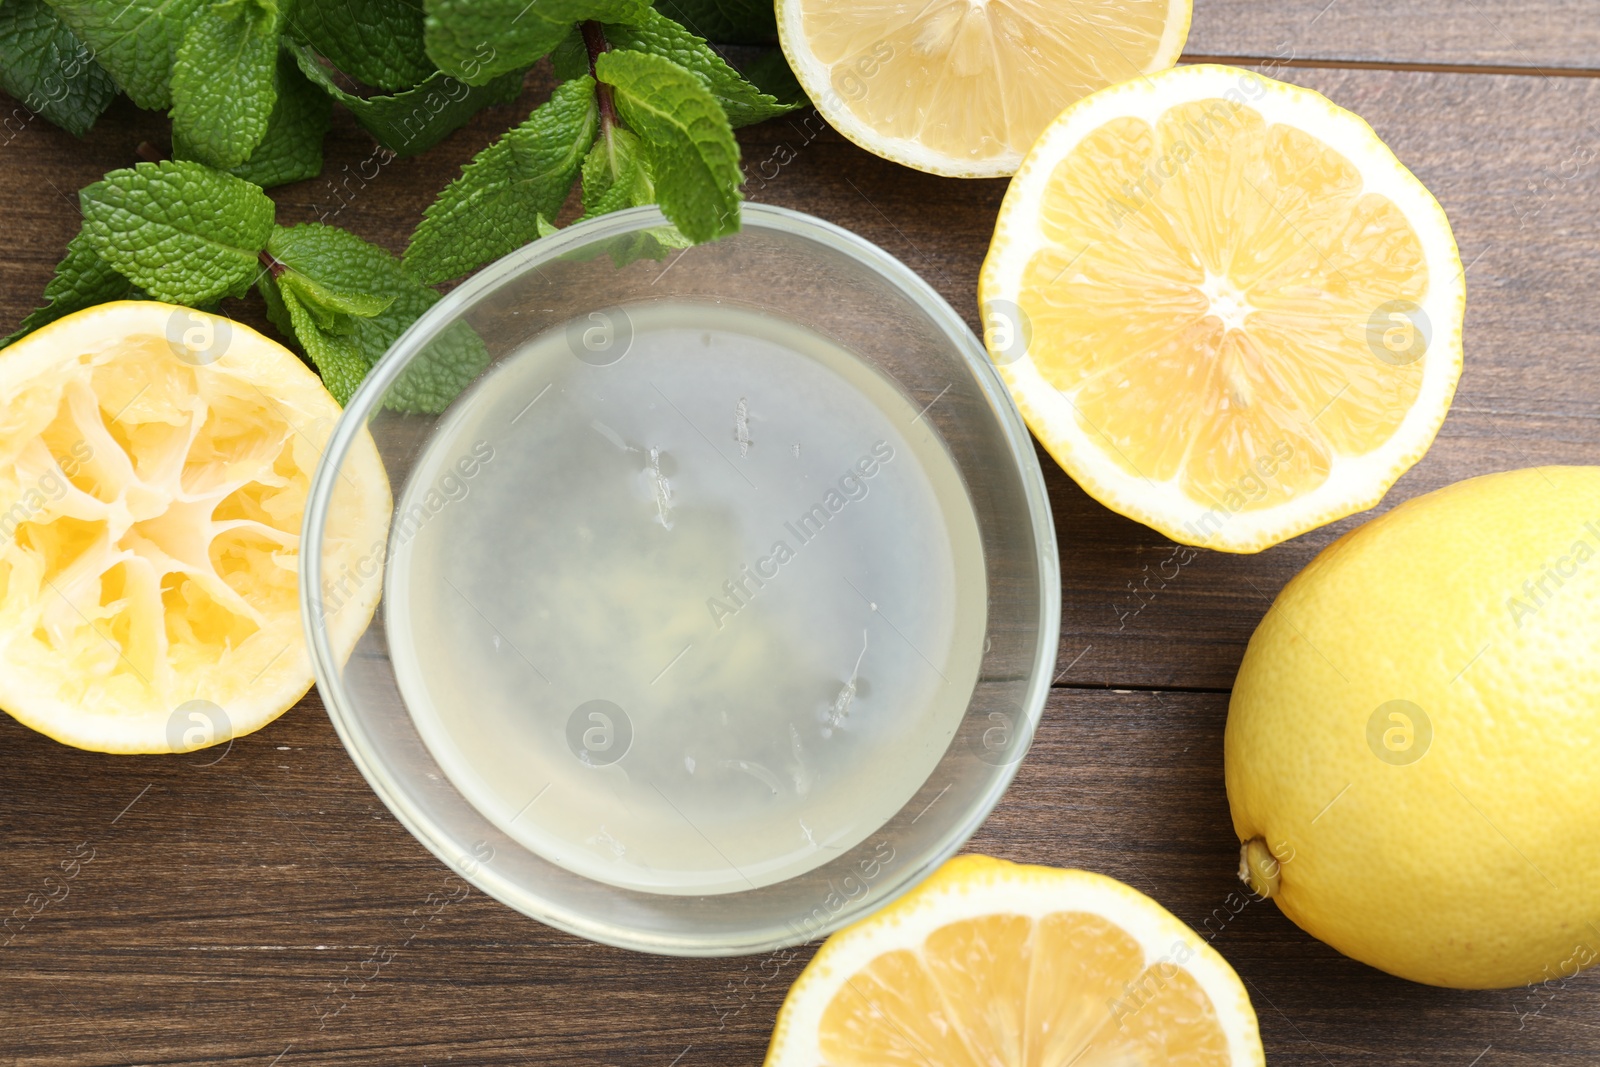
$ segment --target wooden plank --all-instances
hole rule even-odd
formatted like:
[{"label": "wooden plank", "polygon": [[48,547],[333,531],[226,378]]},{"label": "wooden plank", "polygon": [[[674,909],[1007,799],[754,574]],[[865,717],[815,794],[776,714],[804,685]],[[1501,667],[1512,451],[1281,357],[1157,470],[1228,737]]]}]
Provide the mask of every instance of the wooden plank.
[{"label": "wooden plank", "polygon": [[1248,56],[1290,60],[1347,60],[1405,64],[1480,65],[1526,69],[1600,68],[1600,21],[1590,0],[1531,0],[1514,4],[1481,3],[1473,0],[1410,0],[1402,5],[1376,0],[1195,0],[1192,24],[1185,51],[1190,56]]},{"label": "wooden plank", "polygon": [[[7,720],[0,727],[9,766],[0,819],[7,855],[0,867],[0,905],[27,910],[29,894],[60,897],[14,931],[0,953],[4,1047],[14,1062],[29,1065],[258,1062],[299,1063],[650,1064],[695,1067],[757,1063],[783,996],[809,950],[733,960],[687,961],[649,957],[596,946],[547,929],[453,880],[383,809],[351,766],[315,697],[222,755],[108,758],[66,749]],[[1246,903],[1233,874],[1237,856],[1222,783],[1221,744],[1226,698],[1215,694],[1137,694],[1057,689],[1019,778],[970,849],[1022,861],[1082,867],[1116,876],[1154,897],[1212,941],[1250,983],[1272,1067],[1384,1063],[1464,1067],[1491,1045],[1483,1066],[1593,1062],[1600,1053],[1600,971],[1556,989],[1463,993],[1411,985],[1356,964],[1297,930],[1270,903]],[[67,880],[61,862],[92,856]]]}]

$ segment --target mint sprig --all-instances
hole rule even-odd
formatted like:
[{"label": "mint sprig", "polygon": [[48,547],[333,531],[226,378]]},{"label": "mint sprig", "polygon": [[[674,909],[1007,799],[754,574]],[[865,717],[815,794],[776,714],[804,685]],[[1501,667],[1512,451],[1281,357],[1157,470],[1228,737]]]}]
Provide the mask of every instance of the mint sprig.
[{"label": "mint sprig", "polygon": [[[266,130],[260,142],[244,162],[229,169],[231,173],[265,188],[313,178],[321,172],[323,162],[322,145],[331,122],[332,100],[304,76],[293,56],[285,49],[277,57],[276,80],[276,103],[268,119]],[[173,157],[180,160],[195,159],[196,154],[176,128],[173,134]]]},{"label": "mint sprig", "polygon": [[663,213],[690,241],[707,241],[737,230],[740,183],[739,151],[726,113],[696,75],[666,57],[643,52],[615,51],[598,56],[595,66],[597,78],[610,87],[619,116],[640,136],[654,180],[656,197]]},{"label": "mint sprig", "polygon": [[101,259],[153,298],[179,304],[206,305],[226,295],[243,296],[258,273],[258,253],[266,244],[274,219],[274,205],[257,185],[194,162],[167,161],[113,171],[80,192],[84,237]]},{"label": "mint sprig", "polygon": [[197,160],[225,170],[245,162],[264,137],[277,100],[276,69],[281,12],[277,0],[217,0],[199,12],[177,51],[171,77],[173,137],[182,139]]},{"label": "mint sprig", "polygon": [[723,109],[731,126],[737,128],[783,115],[801,106],[798,101],[782,101],[762,91],[748,81],[723,60],[705,40],[671,19],[655,11],[650,11],[634,25],[605,25],[605,37],[613,48],[649,53],[668,59],[694,74]]},{"label": "mint sprig", "polygon": [[540,237],[538,220],[552,221],[561,208],[595,138],[599,123],[593,80],[586,76],[562,84],[530,117],[480,153],[427,210],[405,253],[404,264],[424,281],[436,282],[455,277]]},{"label": "mint sprig", "polygon": [[[273,324],[291,338],[343,403],[389,348],[441,296],[432,286],[558,231],[558,216],[585,218],[655,203],[669,221],[603,249],[621,264],[736,231],[742,174],[733,127],[784,113],[796,104],[765,92],[736,72],[702,36],[652,10],[645,0],[350,0],[315,7],[295,0],[47,0],[0,0],[0,85],[27,97],[47,75],[38,57],[77,57],[65,92],[52,87],[47,117],[81,133],[104,106],[110,80],[145,107],[171,107],[174,159],[111,171],[79,194],[84,224],[45,291],[45,301],[5,343],[82,307],[133,296],[206,307],[256,289]],[[333,225],[278,226],[263,187],[315,176],[333,103],[340,104],[396,156],[423,151],[485,106],[517,97],[526,68],[550,52],[560,83],[548,101],[475,157],[424,214],[402,259]],[[433,342],[386,392],[385,405],[404,411],[442,411],[489,363],[483,340],[459,323]],[[379,93],[349,89],[342,79],[352,76]]]}]

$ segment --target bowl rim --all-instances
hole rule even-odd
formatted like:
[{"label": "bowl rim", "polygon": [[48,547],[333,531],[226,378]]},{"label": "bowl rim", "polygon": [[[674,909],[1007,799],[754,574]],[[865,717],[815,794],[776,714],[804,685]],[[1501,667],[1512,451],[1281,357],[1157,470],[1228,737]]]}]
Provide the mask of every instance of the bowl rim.
[{"label": "bowl rim", "polygon": [[[988,785],[922,861],[902,869],[884,893],[862,895],[868,909],[848,905],[808,938],[753,931],[751,936],[710,942],[682,936],[667,938],[592,919],[540,897],[534,889],[470,855],[424,811],[409,802],[394,770],[365,747],[341,678],[343,659],[335,654],[313,591],[322,588],[321,544],[334,486],[348,453],[389,388],[421,350],[479,300],[512,279],[575,250],[630,233],[670,224],[657,206],[646,205],[575,223],[495,260],[443,296],[404,331],[354,392],[325,444],[310,486],[301,530],[299,595],[302,624],[319,694],[343,746],[368,785],[406,830],[441,862],[493,899],[539,922],[590,941],[653,954],[702,957],[753,954],[818,939],[885,906],[920,883],[962,847],[990,815],[1010,785],[1028,751],[998,768]],[[984,347],[951,305],[924,279],[896,257],[857,234],[814,216],[780,206],[745,202],[742,206],[742,228],[773,231],[806,239],[843,254],[876,273],[924,312],[960,352],[1008,445],[1031,520],[1039,600],[1038,641],[1021,710],[1030,747],[1042,717],[1058,655],[1061,614],[1060,562],[1053,518],[1041,468],[1029,431]]]}]

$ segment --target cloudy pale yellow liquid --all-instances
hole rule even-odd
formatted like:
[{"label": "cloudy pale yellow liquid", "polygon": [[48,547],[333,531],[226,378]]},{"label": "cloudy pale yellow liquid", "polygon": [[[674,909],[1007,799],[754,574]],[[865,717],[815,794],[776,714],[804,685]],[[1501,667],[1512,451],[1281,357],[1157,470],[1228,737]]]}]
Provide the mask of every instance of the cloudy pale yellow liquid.
[{"label": "cloudy pale yellow liquid", "polygon": [[951,743],[975,685],[985,632],[985,574],[977,526],[966,489],[944,445],[915,404],[853,355],[792,324],[725,307],[670,303],[627,308],[633,340],[612,364],[629,330],[618,316],[545,335],[499,365],[448,413],[418,459],[400,501],[386,588],[386,624],[402,693],[422,737],[450,781],[501,829],[537,853],[583,876],[624,887],[678,895],[735,892],[797,876],[861,842],[909,801]]}]

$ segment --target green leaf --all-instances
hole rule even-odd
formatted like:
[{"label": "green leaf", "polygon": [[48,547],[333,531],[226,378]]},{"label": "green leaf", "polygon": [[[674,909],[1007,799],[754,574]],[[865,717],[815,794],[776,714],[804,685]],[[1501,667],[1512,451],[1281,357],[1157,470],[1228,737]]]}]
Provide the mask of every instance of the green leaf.
[{"label": "green leaf", "polygon": [[549,53],[554,77],[559,81],[571,80],[589,74],[589,62],[587,48],[580,27],[572,26],[566,36]]},{"label": "green leaf", "polygon": [[371,318],[381,313],[394,303],[395,296],[369,293],[328,285],[298,271],[286,270],[278,280],[280,285],[292,289],[303,304],[317,311],[324,312],[329,316],[346,315],[364,318]]},{"label": "green leaf", "polygon": [[386,297],[383,305],[369,312],[353,312],[347,307],[332,308],[345,313],[375,315],[391,304],[397,289],[416,284],[402,270],[392,254],[344,229],[319,223],[305,223],[290,227],[274,227],[266,244],[267,253],[285,269],[278,281],[293,275],[303,280],[307,290],[323,294],[331,301],[359,303],[363,297]]},{"label": "green leaf", "polygon": [[322,172],[323,161],[322,144],[331,123],[332,103],[328,96],[304,76],[293,56],[280,50],[277,62],[277,103],[269,119],[265,135],[251,156],[241,165],[231,172],[264,188],[313,178]]},{"label": "green leaf", "polygon": [[606,52],[597,59],[598,79],[612,86],[614,102],[623,120],[642,138],[655,184],[656,199],[665,215],[687,237],[698,243],[737,231],[739,224],[739,150],[723,108],[694,74],[663,56],[623,50]]},{"label": "green leaf", "polygon": [[279,303],[289,319],[293,334],[322,378],[325,386],[341,406],[346,405],[370,368],[355,337],[324,327],[322,322],[300,299],[293,288],[279,284],[276,291]]},{"label": "green leaf", "polygon": [[243,295],[259,271],[258,257],[273,229],[274,205],[255,184],[193,162],[167,161],[114,171],[79,193],[84,235],[90,245],[111,266],[156,299],[179,304],[202,305],[225,295]]},{"label": "green leaf", "polygon": [[[391,410],[416,413],[437,413],[442,411],[472,383],[490,363],[490,355],[480,336],[465,321],[458,321],[445,330],[418,355],[387,391],[383,403]],[[434,290],[418,285],[399,294],[394,305],[384,314],[371,319],[356,320],[356,328],[363,345],[382,353],[387,351],[407,328],[441,298]]]},{"label": "green leaf", "polygon": [[25,317],[15,332],[0,342],[0,348],[10,344],[25,335],[64,316],[91,306],[116,300],[137,298],[142,295],[131,282],[117,272],[96,253],[81,232],[68,244],[66,254],[44,291],[45,304]]},{"label": "green leaf", "polygon": [[593,80],[587,76],[562,83],[547,102],[534,110],[528,119],[481,152],[427,210],[404,255],[405,266],[424,282],[435,282],[462,275],[539,237],[538,221],[553,219],[564,203],[597,132],[598,117]]},{"label": "green leaf", "polygon": [[773,0],[659,0],[657,7],[661,14],[686,26],[702,38],[724,44],[752,44],[767,43],[776,39],[777,31]]},{"label": "green leaf", "polygon": [[423,36],[423,10],[421,0],[316,0],[298,5],[290,14],[289,34],[295,39],[308,44],[342,71],[364,84],[391,91],[412,87],[430,78],[437,68],[425,52]]},{"label": "green leaf", "polygon": [[732,127],[737,128],[788,113],[799,107],[800,103],[786,103],[764,93],[746,80],[709,47],[706,41],[690,32],[678,23],[654,11],[650,11],[635,25],[608,25],[603,28],[612,47],[660,55],[694,73],[722,106]]},{"label": "green leaf", "polygon": [[521,93],[522,74],[515,70],[480,86],[470,86],[451,76],[440,72],[412,89],[390,96],[358,97],[341,89],[307,46],[292,43],[285,45],[293,52],[304,75],[331,97],[351,111],[357,121],[385,147],[400,156],[411,156],[432,147],[483,107],[511,102]]},{"label": "green leaf", "polygon": [[48,0],[59,17],[86,46],[124,92],[141,108],[163,111],[171,105],[170,78],[177,51],[197,14],[210,0]]},{"label": "green leaf", "polygon": [[[287,323],[323,376],[330,391],[344,404],[369,368],[377,363],[404,331],[441,296],[415,280],[389,252],[339,228],[316,223],[274,229],[268,251],[285,269],[275,283],[261,287],[268,301],[268,315],[282,330]],[[439,411],[458,395],[489,362],[488,351],[471,328],[462,323],[447,331],[416,359],[385,397],[386,406],[405,411]],[[312,292],[331,294],[355,307],[362,297],[385,300],[383,309],[372,316],[337,310],[332,301],[306,298]],[[360,376],[352,375],[352,357],[361,363]]]},{"label": "green leaf", "polygon": [[182,139],[188,154],[199,161],[224,170],[244,163],[264,137],[277,100],[276,74],[281,13],[277,0],[219,0],[197,14],[178,51],[171,79],[173,137]]},{"label": "green leaf", "polygon": [[644,155],[644,149],[637,136],[627,130],[613,126],[603,131],[585,159],[582,174],[582,188],[585,219],[628,208],[654,202],[654,185]]},{"label": "green leaf", "polygon": [[21,102],[25,107],[79,137],[86,133],[117,92],[114,82],[83,44],[42,0],[5,0],[0,3],[0,88]]},{"label": "green leaf", "polygon": [[589,20],[611,23],[628,23],[642,17],[649,8],[649,0],[426,0],[425,38],[428,54],[441,70],[478,85],[503,72],[526,68],[552,51],[565,38],[574,24]]}]

